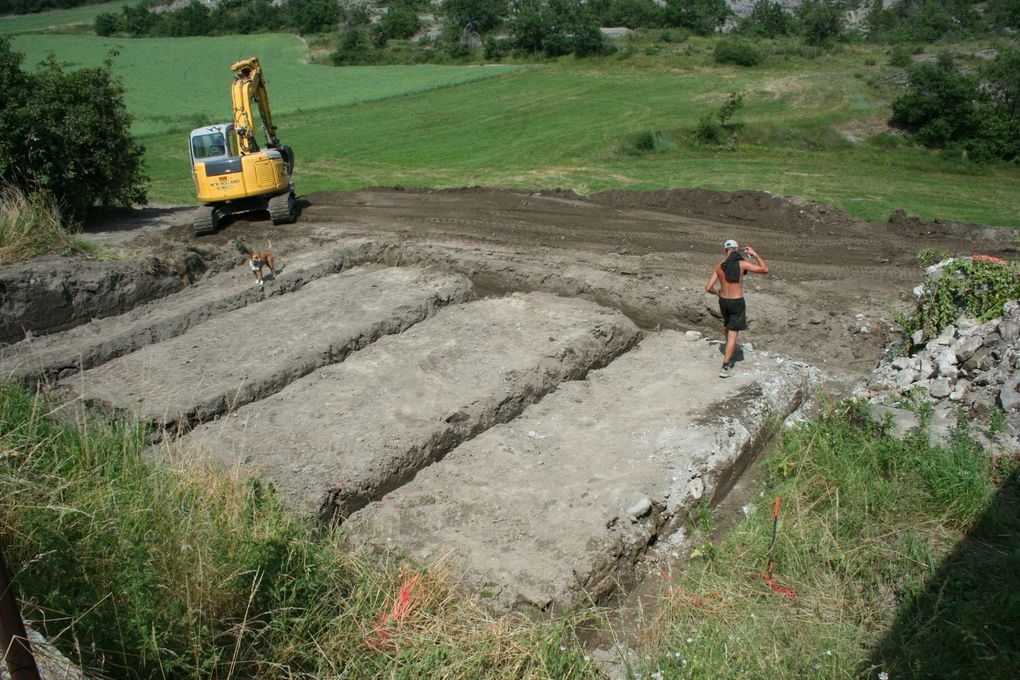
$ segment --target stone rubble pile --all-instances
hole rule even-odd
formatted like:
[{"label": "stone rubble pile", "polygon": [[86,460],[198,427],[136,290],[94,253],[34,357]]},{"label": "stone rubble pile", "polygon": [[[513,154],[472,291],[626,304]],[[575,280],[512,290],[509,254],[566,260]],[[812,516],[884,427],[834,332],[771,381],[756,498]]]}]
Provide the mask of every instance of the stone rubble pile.
[{"label": "stone rubble pile", "polygon": [[[873,411],[877,416],[892,412],[895,421],[900,421],[900,412],[880,406],[896,402],[900,398],[927,398],[934,407],[933,422],[937,431],[939,425],[955,424],[957,412],[962,409],[979,428],[981,437],[987,440],[987,428],[999,410],[1005,418],[1005,433],[991,433],[1015,450],[1020,450],[1020,320],[1020,301],[1014,300],[1004,305],[1002,316],[982,324],[966,317],[947,327],[912,356],[899,356],[875,368],[870,379],[855,392],[855,396],[877,406]],[[919,332],[912,338],[915,347],[921,346],[924,337]]]}]

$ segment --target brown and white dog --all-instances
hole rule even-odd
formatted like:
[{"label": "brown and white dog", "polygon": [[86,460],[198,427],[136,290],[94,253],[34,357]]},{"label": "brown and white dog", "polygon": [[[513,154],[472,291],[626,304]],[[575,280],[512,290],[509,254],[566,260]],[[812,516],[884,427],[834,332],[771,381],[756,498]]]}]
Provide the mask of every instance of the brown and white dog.
[{"label": "brown and white dog", "polygon": [[273,254],[271,253],[272,244],[268,241],[268,250],[260,252],[252,251],[248,252],[249,265],[255,276],[260,286],[264,285],[263,268],[268,267],[275,281],[276,272]]}]

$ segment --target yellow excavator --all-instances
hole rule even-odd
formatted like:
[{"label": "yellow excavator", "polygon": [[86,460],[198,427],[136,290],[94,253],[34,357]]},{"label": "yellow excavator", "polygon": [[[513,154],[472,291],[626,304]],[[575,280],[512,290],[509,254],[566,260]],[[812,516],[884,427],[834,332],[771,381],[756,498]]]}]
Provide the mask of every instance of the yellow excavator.
[{"label": "yellow excavator", "polygon": [[[230,67],[235,75],[231,90],[233,105],[233,122],[208,126],[193,130],[190,134],[190,151],[193,177],[198,198],[205,205],[195,211],[193,226],[196,234],[210,233],[218,229],[224,217],[246,212],[268,211],[274,225],[295,222],[298,212],[292,178],[294,152],[278,140],[272,118],[264,75],[258,59],[253,57],[239,61]],[[265,138],[264,148],[260,147],[255,134],[254,110],[257,110]]]}]

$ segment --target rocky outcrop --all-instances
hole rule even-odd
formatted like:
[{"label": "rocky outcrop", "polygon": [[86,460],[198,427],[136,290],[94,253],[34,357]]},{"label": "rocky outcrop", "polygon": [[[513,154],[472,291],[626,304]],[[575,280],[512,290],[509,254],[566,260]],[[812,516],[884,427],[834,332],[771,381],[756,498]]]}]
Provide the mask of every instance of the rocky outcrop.
[{"label": "rocky outcrop", "polygon": [[[983,439],[995,438],[1013,450],[1020,450],[1020,300],[1004,304],[1002,316],[984,323],[963,317],[924,345],[911,356],[898,356],[876,368],[867,383],[857,390],[855,396],[864,398],[876,407],[909,398],[928,400],[934,408],[933,421],[937,434],[945,434],[951,424],[955,424],[957,411],[963,409],[977,426],[977,434]],[[874,413],[883,417],[888,413],[900,421],[895,409],[875,408]],[[1004,424],[1004,432],[997,432],[1001,427],[988,427],[995,421]]]}]

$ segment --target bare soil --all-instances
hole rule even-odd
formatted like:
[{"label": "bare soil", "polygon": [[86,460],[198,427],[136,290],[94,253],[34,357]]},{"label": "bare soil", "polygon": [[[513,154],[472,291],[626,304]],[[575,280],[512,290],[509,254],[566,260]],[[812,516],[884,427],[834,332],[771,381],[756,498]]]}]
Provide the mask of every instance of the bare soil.
[{"label": "bare soil", "polygon": [[[265,218],[238,219],[211,236],[192,236],[189,207],[162,207],[91,226],[84,236],[123,256],[109,263],[47,258],[0,270],[1,317],[0,374],[28,382],[44,381],[63,397],[126,411],[161,429],[168,455],[193,454],[251,467],[277,484],[287,502],[298,512],[345,520],[350,544],[365,550],[398,548],[425,560],[452,555],[465,582],[497,606],[547,609],[605,600],[655,569],[655,547],[675,545],[688,514],[705,497],[718,504],[739,479],[784,417],[807,404],[819,389],[839,398],[870,372],[895,334],[894,311],[908,309],[922,274],[915,257],[921,249],[1012,256],[1012,231],[893,215],[887,223],[862,222],[830,206],[753,191],[611,191],[587,197],[560,190],[528,192],[472,188],[438,191],[381,188],[306,195],[297,224],[275,227]],[[718,378],[720,322],[716,299],[702,290],[725,239],[757,248],[772,270],[744,282],[751,328],[742,334],[737,376]],[[256,250],[273,249],[279,270],[258,286],[236,245],[239,239]]]}]

